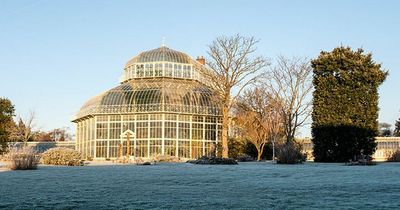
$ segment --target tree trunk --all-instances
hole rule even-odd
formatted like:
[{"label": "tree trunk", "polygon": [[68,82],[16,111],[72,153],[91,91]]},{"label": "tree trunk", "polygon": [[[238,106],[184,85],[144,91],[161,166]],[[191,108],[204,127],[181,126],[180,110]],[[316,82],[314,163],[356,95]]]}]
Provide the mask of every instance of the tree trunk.
[{"label": "tree trunk", "polygon": [[272,160],[274,163],[275,159],[275,138],[273,137],[274,138],[272,142],[273,150]]},{"label": "tree trunk", "polygon": [[229,118],[229,110],[228,106],[224,106],[222,112],[223,110],[222,128],[222,157],[224,158],[228,158],[228,136]]},{"label": "tree trunk", "polygon": [[256,146],[258,154],[257,155],[257,161],[260,161],[261,159],[262,154],[264,150],[265,144],[266,143],[262,143],[261,146],[257,147]]},{"label": "tree trunk", "polygon": [[293,142],[294,138],[294,135],[292,135],[292,131],[290,131],[290,132],[286,139],[286,145],[287,145]]},{"label": "tree trunk", "polygon": [[261,159],[262,154],[262,150],[259,148],[257,148],[257,161],[260,161]]}]

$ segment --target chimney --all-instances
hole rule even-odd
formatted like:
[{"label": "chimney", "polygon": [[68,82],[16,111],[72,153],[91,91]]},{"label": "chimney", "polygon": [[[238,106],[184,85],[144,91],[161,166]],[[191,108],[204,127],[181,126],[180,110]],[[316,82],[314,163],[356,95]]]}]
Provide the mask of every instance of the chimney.
[{"label": "chimney", "polygon": [[205,58],[202,56],[198,56],[196,59],[196,61],[203,65],[205,65]]}]

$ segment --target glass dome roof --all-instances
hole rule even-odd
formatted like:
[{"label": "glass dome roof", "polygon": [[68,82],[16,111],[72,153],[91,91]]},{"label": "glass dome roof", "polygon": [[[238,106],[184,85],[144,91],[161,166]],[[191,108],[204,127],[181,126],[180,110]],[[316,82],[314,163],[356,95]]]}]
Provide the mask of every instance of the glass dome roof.
[{"label": "glass dome roof", "polygon": [[164,46],[161,47],[156,49],[155,49],[143,52],[134,57],[127,62],[126,67],[128,67],[134,64],[135,63],[156,62],[162,61],[178,63],[184,63],[188,64],[193,62],[191,58],[186,54],[169,48]]},{"label": "glass dome roof", "polygon": [[182,80],[176,80],[169,78],[158,78],[160,79],[130,81],[122,84],[114,88],[94,97],[85,103],[77,115],[76,119],[89,115],[100,114],[115,114],[153,112],[173,112],[191,114],[198,114],[219,115],[219,109],[212,100],[212,92],[206,87],[196,81]]},{"label": "glass dome roof", "polygon": [[203,115],[220,115],[220,111],[218,106],[212,99],[213,93],[207,82],[203,77],[201,72],[207,69],[200,63],[184,53],[163,46],[159,48],[143,52],[129,60],[126,65],[121,83],[119,86],[104,92],[92,98],[85,103],[75,117],[74,121],[90,116],[100,114],[148,113],[153,112],[164,112]]}]

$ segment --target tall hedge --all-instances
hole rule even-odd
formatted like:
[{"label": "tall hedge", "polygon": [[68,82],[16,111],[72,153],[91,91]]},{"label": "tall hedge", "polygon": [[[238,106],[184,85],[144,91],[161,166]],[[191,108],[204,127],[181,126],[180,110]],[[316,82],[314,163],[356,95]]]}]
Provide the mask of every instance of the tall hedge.
[{"label": "tall hedge", "polygon": [[5,142],[9,141],[10,136],[11,128],[13,121],[12,117],[14,116],[14,107],[9,99],[5,98],[0,98],[0,155],[1,155],[5,152],[7,148],[7,143]]},{"label": "tall hedge", "polygon": [[396,121],[395,126],[395,128],[393,134],[394,136],[399,137],[400,137],[400,118]]},{"label": "tall hedge", "polygon": [[312,131],[315,161],[320,162],[343,162],[362,154],[367,155],[373,155],[376,146],[375,139],[378,133],[378,87],[387,78],[388,72],[381,69],[381,65],[372,60],[372,53],[365,54],[361,48],[355,51],[348,47],[338,47],[329,52],[322,51],[318,57],[311,61],[314,75],[313,82],[315,89],[313,94]]}]

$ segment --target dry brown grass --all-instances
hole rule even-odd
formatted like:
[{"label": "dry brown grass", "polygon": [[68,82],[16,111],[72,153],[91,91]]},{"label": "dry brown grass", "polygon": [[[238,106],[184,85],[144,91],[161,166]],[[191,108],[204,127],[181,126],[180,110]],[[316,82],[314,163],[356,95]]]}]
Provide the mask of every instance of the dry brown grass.
[{"label": "dry brown grass", "polygon": [[15,147],[11,148],[9,152],[5,155],[5,159],[7,160],[7,167],[12,170],[29,170],[36,169],[40,159],[40,155],[37,152],[37,151],[30,147]]}]

